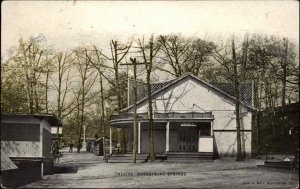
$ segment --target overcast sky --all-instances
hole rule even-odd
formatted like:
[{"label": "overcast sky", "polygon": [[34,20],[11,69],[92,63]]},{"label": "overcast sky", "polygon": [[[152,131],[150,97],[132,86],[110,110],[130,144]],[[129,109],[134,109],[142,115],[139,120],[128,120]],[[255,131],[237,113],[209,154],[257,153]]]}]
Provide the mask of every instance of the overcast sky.
[{"label": "overcast sky", "polygon": [[182,33],[182,35],[204,37],[215,40],[225,39],[234,32],[236,36],[243,36],[246,32],[273,35],[281,37],[287,37],[294,41],[299,41],[299,1],[216,1],[212,2],[204,1],[180,1],[142,2],[134,1],[124,2],[106,1],[102,2],[98,1],[76,1],[76,3],[69,1],[52,1],[48,2],[38,1],[6,1],[2,2],[1,43],[1,52],[6,54],[8,48],[17,45],[20,36],[26,38],[43,34],[47,40],[47,44],[59,49],[66,49],[73,48],[82,44],[95,44],[102,48],[108,47],[109,41],[112,37],[122,40],[126,40],[133,35],[137,37],[142,35],[176,33]]}]

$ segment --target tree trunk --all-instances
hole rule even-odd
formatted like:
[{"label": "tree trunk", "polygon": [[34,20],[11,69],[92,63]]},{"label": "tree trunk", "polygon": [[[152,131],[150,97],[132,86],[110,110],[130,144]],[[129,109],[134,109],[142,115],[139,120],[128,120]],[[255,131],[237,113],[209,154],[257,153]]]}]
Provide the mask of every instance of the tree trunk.
[{"label": "tree trunk", "polygon": [[[61,113],[62,115],[61,108],[61,91],[62,79],[62,75],[61,60],[62,56],[59,56],[58,59],[58,91],[57,106],[57,112],[59,121],[61,121]],[[59,136],[59,130],[57,130],[57,139]]]},{"label": "tree trunk", "polygon": [[241,135],[240,126],[241,128],[240,119],[240,96],[239,85],[239,81],[237,69],[237,62],[236,58],[235,49],[234,38],[232,38],[232,58],[234,66],[234,84],[236,103],[235,108],[236,114],[236,118],[237,136],[237,156],[236,160],[238,161],[242,161],[243,159],[242,151],[241,146]]},{"label": "tree trunk", "polygon": [[150,160],[153,161],[155,160],[154,148],[153,137],[153,124],[154,126],[153,119],[153,113],[152,100],[151,91],[150,76],[151,70],[149,71],[148,69],[147,74],[147,81],[148,95],[148,99],[149,115],[149,150]]},{"label": "tree trunk", "polygon": [[[246,34],[245,37],[243,45],[243,51],[242,60],[241,77],[241,82],[245,82],[246,81],[247,65],[247,59],[248,43],[248,34]],[[242,147],[243,145],[242,153],[243,157],[246,157],[245,146],[245,144],[244,133],[242,133],[241,137]],[[241,125],[241,129],[244,130],[244,128],[242,124]],[[240,106],[240,110],[242,109]],[[243,117],[240,118],[243,119]],[[245,95],[244,93],[243,95]],[[239,92],[240,94],[240,91]]]},{"label": "tree trunk", "polygon": [[136,71],[136,63],[137,65],[136,59],[131,59],[133,64],[134,72],[134,83],[133,87],[134,93],[134,113],[133,117],[134,115],[133,128],[134,135],[133,150],[133,163],[136,163],[137,149],[137,124],[136,126],[137,118],[137,89],[136,78],[137,80]]},{"label": "tree trunk", "polygon": [[150,41],[150,61],[149,63],[145,62],[147,71],[147,80],[148,98],[149,116],[149,150],[150,160],[153,161],[155,160],[154,146],[153,135],[153,128],[154,124],[153,117],[152,97],[151,92],[152,92],[151,87],[151,80],[150,82],[152,68],[153,62],[153,38],[151,38]]},{"label": "tree trunk", "polygon": [[282,80],[282,97],[281,102],[282,100],[282,106],[285,106],[286,105],[285,101],[286,95],[286,83],[287,73],[287,69],[288,53],[288,41],[286,41],[285,48],[285,53],[284,62],[282,64],[283,73]]},{"label": "tree trunk", "polygon": [[48,86],[49,74],[49,70],[47,70],[46,77],[45,90],[46,90],[45,93],[45,100],[46,112],[48,115],[48,110],[49,112],[48,107]]}]

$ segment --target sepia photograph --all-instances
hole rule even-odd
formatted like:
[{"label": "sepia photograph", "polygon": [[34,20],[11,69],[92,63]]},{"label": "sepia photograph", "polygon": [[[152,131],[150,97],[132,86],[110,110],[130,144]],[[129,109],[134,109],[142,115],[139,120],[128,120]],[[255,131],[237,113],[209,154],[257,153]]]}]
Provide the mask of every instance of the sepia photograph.
[{"label": "sepia photograph", "polygon": [[1,188],[219,188],[242,189],[246,188],[299,189],[299,1],[137,1],[97,1],[69,0],[51,1],[5,0],[1,4]]}]

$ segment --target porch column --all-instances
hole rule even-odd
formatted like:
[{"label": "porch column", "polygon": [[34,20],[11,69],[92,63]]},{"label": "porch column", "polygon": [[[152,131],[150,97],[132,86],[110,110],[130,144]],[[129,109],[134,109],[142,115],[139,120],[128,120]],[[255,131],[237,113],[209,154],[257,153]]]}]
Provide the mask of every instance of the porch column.
[{"label": "porch column", "polygon": [[141,139],[140,141],[141,135],[141,122],[138,122],[138,154],[140,154],[141,150],[140,152],[140,147]]},{"label": "porch column", "polygon": [[213,136],[213,121],[211,121],[211,136]]},{"label": "porch column", "polygon": [[132,130],[129,126],[128,128],[128,152],[131,152],[132,150]]},{"label": "porch column", "polygon": [[112,154],[112,129],[110,125],[110,154]]},{"label": "porch column", "polygon": [[[44,173],[43,173],[44,172],[44,165],[43,162],[41,163],[41,178],[43,178]],[[43,161],[43,160],[42,160]]]},{"label": "porch column", "polygon": [[166,127],[166,154],[169,150],[169,122],[167,122]]}]

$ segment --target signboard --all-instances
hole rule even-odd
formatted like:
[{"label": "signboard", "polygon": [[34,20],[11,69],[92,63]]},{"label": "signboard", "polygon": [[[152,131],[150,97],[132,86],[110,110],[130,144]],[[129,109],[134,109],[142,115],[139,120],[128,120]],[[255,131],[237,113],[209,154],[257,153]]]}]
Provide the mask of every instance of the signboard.
[{"label": "signboard", "polygon": [[194,123],[181,123],[181,126],[184,127],[188,126],[191,127],[192,126],[193,127],[198,126]]}]

